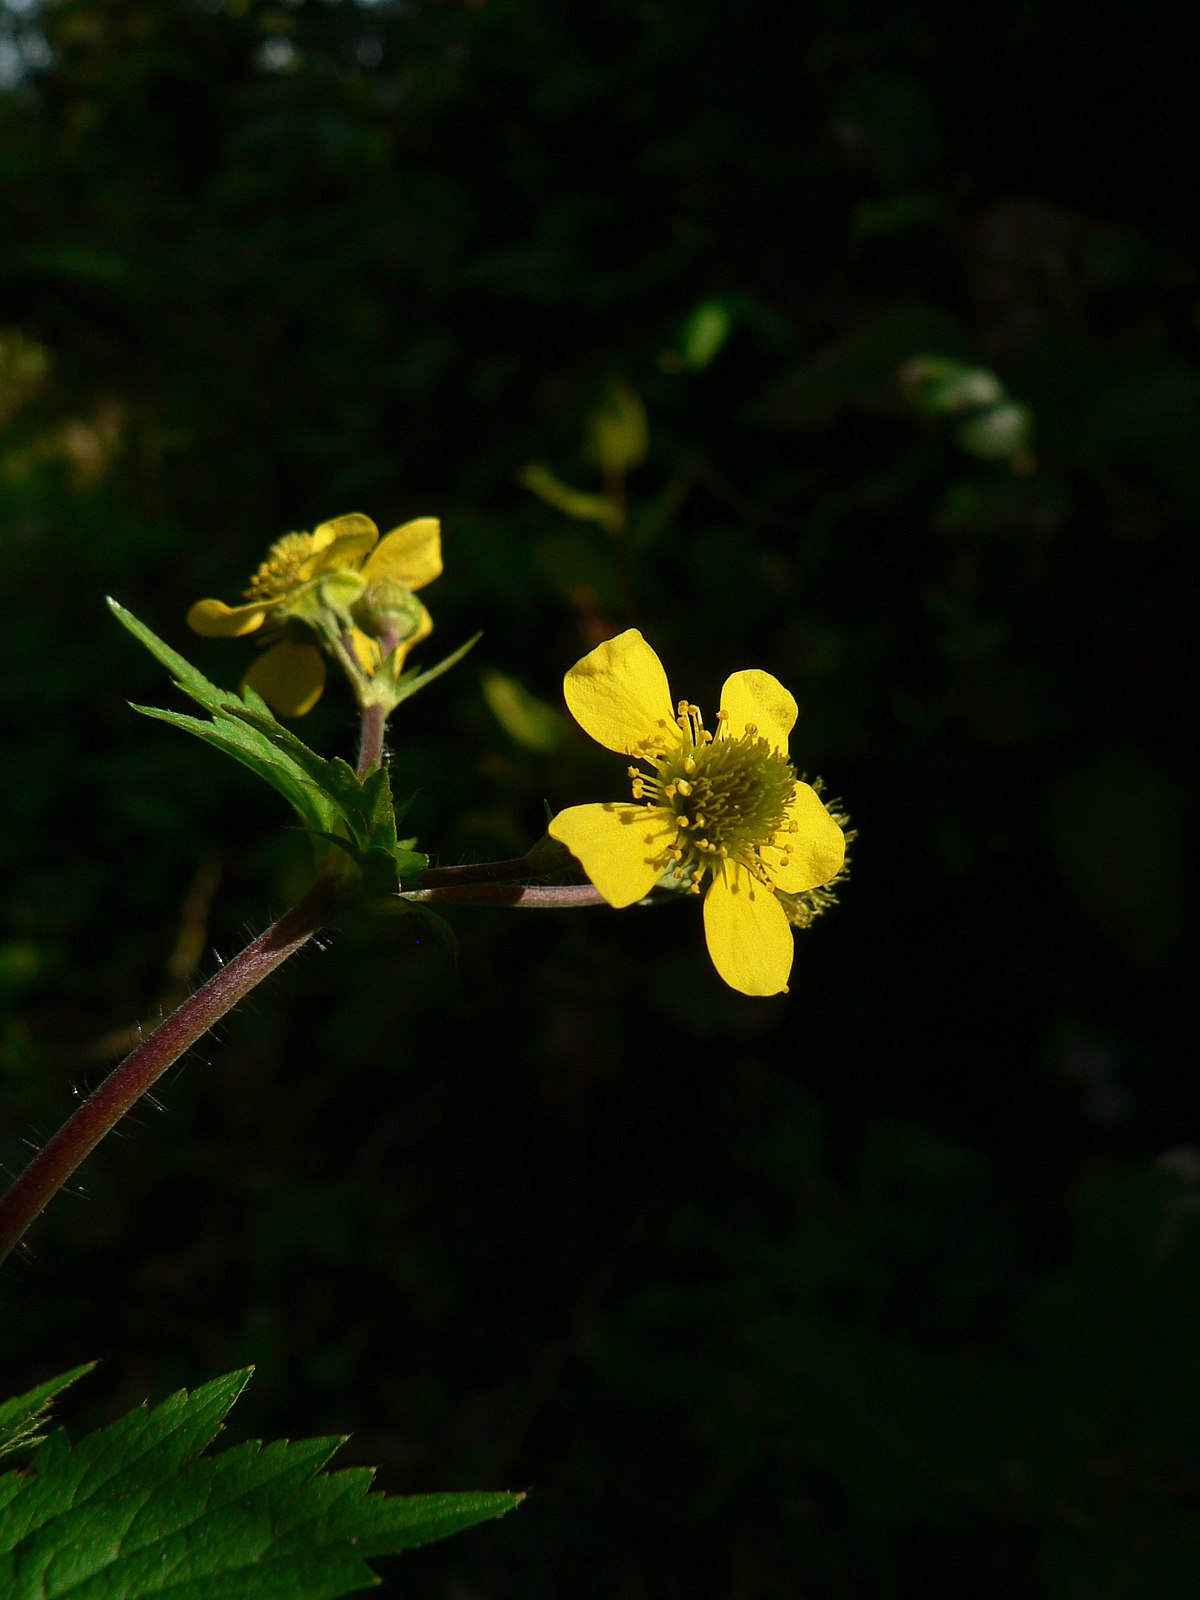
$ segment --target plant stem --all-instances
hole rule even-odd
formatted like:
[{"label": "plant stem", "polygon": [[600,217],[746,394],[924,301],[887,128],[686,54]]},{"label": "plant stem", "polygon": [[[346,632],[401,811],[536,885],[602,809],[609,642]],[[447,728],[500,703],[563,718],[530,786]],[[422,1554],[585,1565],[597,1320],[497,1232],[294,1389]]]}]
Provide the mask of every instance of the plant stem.
[{"label": "plant stem", "polygon": [[301,900],[220,969],[175,1010],[159,1027],[120,1063],[37,1154],[0,1200],[0,1263],[13,1250],[31,1224],[101,1140],[176,1061],[273,970],[300,948],[328,920],[336,900],[336,887],[330,880],[319,880]]},{"label": "plant stem", "polygon": [[360,724],[360,744],[357,765],[357,775],[361,782],[377,769],[382,761],[387,714],[382,704],[373,703],[362,706]]},{"label": "plant stem", "polygon": [[472,883],[457,883],[402,892],[399,898],[413,902],[433,904],[442,903],[481,905],[509,905],[524,908],[560,909],[605,904],[603,896],[591,884],[557,885],[544,885],[515,882],[478,882]]}]

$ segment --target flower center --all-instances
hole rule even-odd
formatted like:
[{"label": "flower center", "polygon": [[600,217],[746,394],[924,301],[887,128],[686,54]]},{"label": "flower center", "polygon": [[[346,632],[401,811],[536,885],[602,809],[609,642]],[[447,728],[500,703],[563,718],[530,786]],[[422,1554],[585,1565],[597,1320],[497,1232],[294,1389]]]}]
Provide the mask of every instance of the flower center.
[{"label": "flower center", "polygon": [[294,533],[284,536],[274,543],[245,590],[245,598],[252,602],[267,602],[277,600],[311,577],[307,566],[314,554],[313,537],[310,533]]},{"label": "flower center", "polygon": [[768,881],[758,852],[767,845],[785,851],[789,833],[787,806],[795,790],[796,774],[786,757],[771,746],[752,723],[736,736],[722,711],[716,738],[704,728],[699,708],[680,701],[677,720],[683,735],[682,744],[665,754],[637,750],[631,753],[654,769],[650,776],[635,767],[629,768],[634,799],[670,812],[678,831],[670,854],[675,875],[695,891],[716,857],[738,861],[762,881]]}]

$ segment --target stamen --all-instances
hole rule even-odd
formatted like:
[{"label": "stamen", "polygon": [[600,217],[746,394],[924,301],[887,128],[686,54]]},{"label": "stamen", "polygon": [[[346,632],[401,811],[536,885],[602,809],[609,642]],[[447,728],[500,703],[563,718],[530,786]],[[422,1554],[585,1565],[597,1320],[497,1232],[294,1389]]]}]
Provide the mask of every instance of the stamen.
[{"label": "stamen", "polygon": [[291,589],[309,580],[305,565],[313,555],[312,536],[306,533],[291,533],[274,542],[244,593],[246,599],[254,601],[274,600],[282,597]]}]

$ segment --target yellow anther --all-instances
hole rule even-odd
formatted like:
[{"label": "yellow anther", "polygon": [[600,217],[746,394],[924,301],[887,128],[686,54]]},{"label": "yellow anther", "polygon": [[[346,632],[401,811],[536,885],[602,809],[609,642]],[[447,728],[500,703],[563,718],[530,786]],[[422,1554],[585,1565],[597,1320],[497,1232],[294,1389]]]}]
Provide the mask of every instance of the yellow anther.
[{"label": "yellow anther", "polygon": [[693,786],[685,779],[678,779],[675,784],[670,787],[672,793],[677,792],[685,797],[689,797],[693,791]]},{"label": "yellow anther", "polygon": [[696,763],[694,757],[689,755],[685,759],[685,771],[690,775],[696,771]]}]

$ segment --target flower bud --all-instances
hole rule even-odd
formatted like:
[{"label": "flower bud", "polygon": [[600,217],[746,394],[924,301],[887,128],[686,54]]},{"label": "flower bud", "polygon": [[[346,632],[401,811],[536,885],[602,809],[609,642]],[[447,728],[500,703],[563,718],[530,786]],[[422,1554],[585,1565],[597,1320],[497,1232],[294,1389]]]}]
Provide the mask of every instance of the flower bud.
[{"label": "flower bud", "polygon": [[356,626],[383,645],[385,654],[390,654],[395,647],[414,637],[421,628],[425,613],[423,605],[409,589],[390,579],[383,578],[367,585],[352,606],[351,611]]}]

